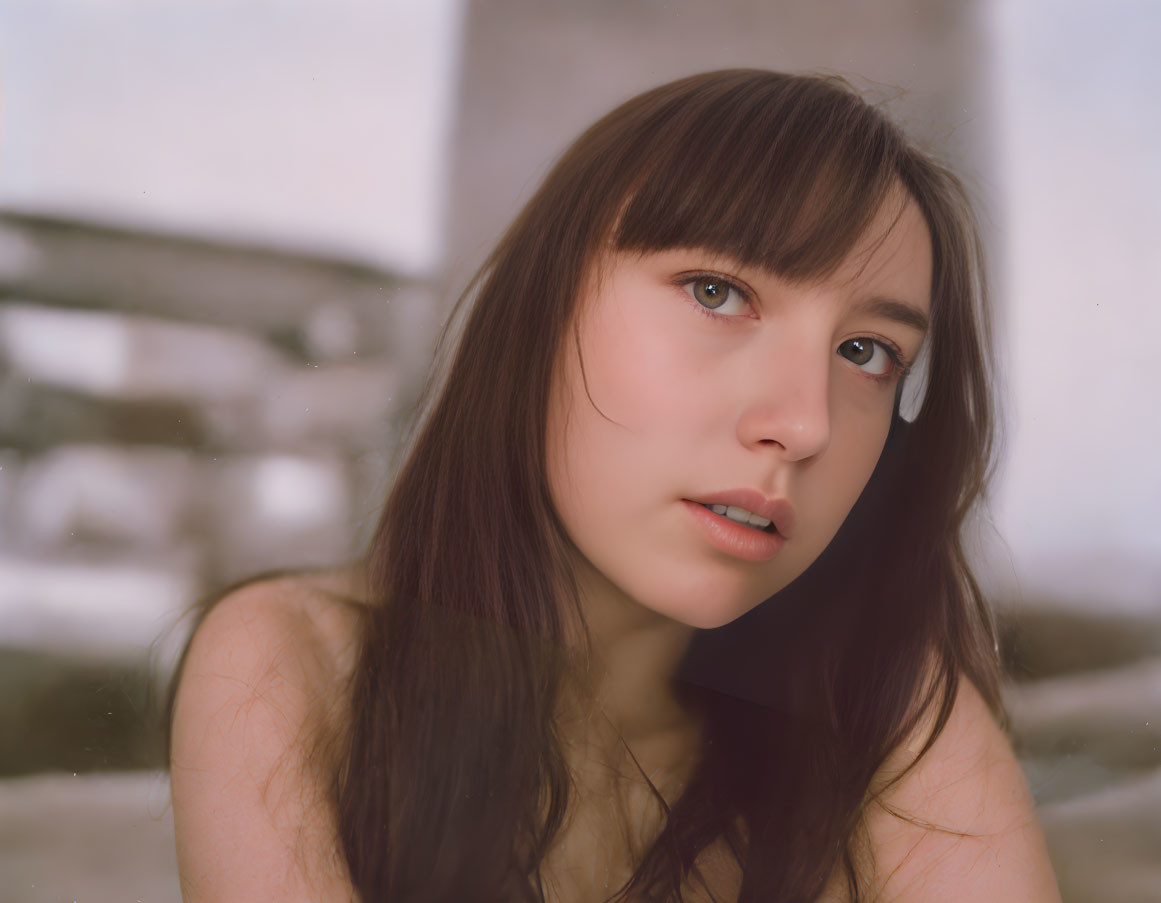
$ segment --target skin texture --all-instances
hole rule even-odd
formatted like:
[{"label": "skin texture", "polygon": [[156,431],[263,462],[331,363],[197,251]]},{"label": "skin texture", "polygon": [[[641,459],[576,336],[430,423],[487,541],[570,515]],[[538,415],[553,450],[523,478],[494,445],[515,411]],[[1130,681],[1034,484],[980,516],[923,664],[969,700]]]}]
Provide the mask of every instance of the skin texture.
[{"label": "skin texture", "polygon": [[340,850],[334,813],[328,798],[331,763],[327,761],[327,742],[344,727],[334,720],[354,658],[358,626],[352,607],[338,599],[357,594],[357,581],[348,574],[322,574],[261,581],[232,592],[215,607],[196,632],[187,657],[175,708],[170,769],[182,900],[262,903],[266,901],[345,903],[356,900]]},{"label": "skin texture", "polygon": [[[571,341],[567,342],[548,417],[548,474],[554,502],[577,552],[575,561],[588,630],[607,669],[599,695],[610,718],[627,734],[670,727],[681,718],[667,683],[695,628],[717,627],[736,618],[794,580],[826,547],[853,506],[879,459],[891,420],[898,376],[881,350],[862,368],[838,352],[851,339],[871,339],[896,349],[905,362],[915,360],[923,332],[866,305],[875,299],[894,299],[921,320],[929,314],[932,263],[929,233],[916,205],[900,193],[889,199],[849,257],[827,278],[803,284],[696,249],[674,249],[647,255],[613,254],[598,263],[582,296]],[[743,487],[789,502],[795,515],[791,535],[772,560],[745,561],[712,546],[683,501]],[[697,298],[707,287],[705,276],[735,284],[711,317]]]},{"label": "skin texture", "polygon": [[[186,903],[358,902],[338,849],[333,810],[327,798],[331,777],[326,757],[315,752],[343,726],[331,720],[352,664],[357,622],[348,603],[336,597],[357,595],[357,573],[304,576],[254,582],[223,599],[198,631],[186,663],[175,716],[171,780],[182,894]],[[1057,903],[1060,899],[1026,783],[1006,739],[973,686],[964,679],[950,719],[936,744],[903,779],[869,804],[864,822],[874,861],[861,866],[873,900],[883,903]],[[608,791],[621,787],[615,804],[638,819],[639,831],[658,824],[656,806],[638,779],[613,777],[595,749],[583,757],[582,809],[576,812],[544,870],[563,891],[553,900],[601,900],[606,866],[613,882],[625,877],[606,842],[611,805]],[[726,855],[711,847],[702,866],[719,900],[733,899],[739,885]],[[887,762],[871,788],[881,789],[916,757],[932,727],[925,723]],[[819,903],[849,903],[844,885],[837,873]],[[709,900],[695,892],[690,901]]]},{"label": "skin texture", "polygon": [[[598,268],[581,303],[579,319],[549,419],[549,477],[557,510],[584,559],[589,594],[617,595],[688,626],[709,629],[731,621],[792,581],[822,552],[848,514],[879,458],[890,425],[897,376],[877,380],[837,351],[845,340],[866,337],[898,347],[908,361],[917,354],[922,336],[918,330],[860,306],[875,298],[894,298],[924,317],[930,309],[931,244],[921,213],[909,201],[900,213],[898,199],[888,204],[839,270],[826,279],[804,285],[694,249],[677,249],[644,256],[617,254]],[[740,486],[789,501],[795,512],[793,536],[771,561],[743,562],[708,546],[682,502]],[[718,274],[750,292],[749,300],[733,293],[710,317],[683,280],[702,274]],[[881,370],[881,354],[871,362]]]},{"label": "skin texture", "polygon": [[[699,730],[673,698],[669,680],[695,628],[727,623],[790,582],[816,558],[840,526],[876,464],[890,424],[896,381],[878,380],[839,351],[849,339],[868,338],[893,344],[909,362],[922,344],[920,331],[865,305],[888,297],[921,315],[928,312],[932,256],[926,228],[915,206],[900,196],[889,202],[852,255],[828,278],[799,285],[693,248],[607,257],[592,272],[559,367],[549,414],[548,476],[554,500],[575,547],[579,587],[596,663],[590,705],[562,709],[561,737],[578,784],[577,805],[544,864],[550,901],[602,900],[631,870],[631,847],[641,848],[659,830],[663,813],[640,775],[644,771],[669,800],[682,790]],[[357,645],[358,618],[344,598],[359,597],[359,575],[355,571],[257,582],[232,593],[216,606],[193,638],[175,707],[172,784],[183,898],[193,901],[356,901],[338,844],[330,793],[343,696]],[[893,754],[873,783],[864,822],[873,859],[859,865],[873,901],[1049,903],[1060,900],[1026,783],[1010,746],[974,687],[964,678],[949,722],[929,753],[899,782],[887,785],[916,758],[932,728],[926,722]],[[794,509],[795,525],[783,548],[768,562],[741,561],[708,543],[682,500],[742,486],[785,499]],[[711,847],[703,864],[719,900],[737,896],[737,876]],[[727,295],[715,319],[698,309],[707,292],[705,277],[737,283],[749,297]],[[846,903],[846,890],[836,874],[822,900]],[[622,820],[628,834],[613,844],[608,839]]]}]

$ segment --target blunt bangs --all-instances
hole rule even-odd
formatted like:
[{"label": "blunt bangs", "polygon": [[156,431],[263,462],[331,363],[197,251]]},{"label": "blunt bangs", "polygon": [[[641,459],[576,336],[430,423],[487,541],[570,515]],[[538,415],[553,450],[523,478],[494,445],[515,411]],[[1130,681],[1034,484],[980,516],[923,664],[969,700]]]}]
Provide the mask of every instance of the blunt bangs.
[{"label": "blunt bangs", "polygon": [[692,92],[684,80],[658,90],[660,102],[627,141],[636,170],[612,236],[612,245],[620,250],[647,252],[676,247],[698,247],[732,257],[744,265],[759,266],[790,279],[823,278],[839,266],[866,229],[899,179],[899,163],[907,147],[894,125],[855,94],[849,84],[839,78],[792,78],[774,73],[734,69],[702,81]]}]

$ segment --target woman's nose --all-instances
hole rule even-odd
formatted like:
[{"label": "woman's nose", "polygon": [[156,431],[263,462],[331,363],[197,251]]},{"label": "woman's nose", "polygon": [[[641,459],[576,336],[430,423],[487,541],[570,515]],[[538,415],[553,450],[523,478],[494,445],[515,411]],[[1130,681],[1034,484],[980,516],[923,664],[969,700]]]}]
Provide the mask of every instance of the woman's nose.
[{"label": "woman's nose", "polygon": [[739,440],[748,447],[777,449],[783,459],[795,461],[804,460],[821,454],[829,445],[831,424],[829,391],[830,361],[819,355],[810,355],[784,350],[777,355],[780,360],[766,362],[752,383],[737,426]]}]

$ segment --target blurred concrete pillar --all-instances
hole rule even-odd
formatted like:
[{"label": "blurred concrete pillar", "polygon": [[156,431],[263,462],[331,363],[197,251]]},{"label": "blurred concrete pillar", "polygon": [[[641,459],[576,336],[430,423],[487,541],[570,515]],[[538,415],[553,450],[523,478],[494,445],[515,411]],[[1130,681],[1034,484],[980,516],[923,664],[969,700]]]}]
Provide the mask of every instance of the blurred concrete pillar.
[{"label": "blurred concrete pillar", "polygon": [[649,87],[695,72],[732,67],[837,72],[873,89],[877,97],[899,97],[890,106],[914,136],[951,161],[972,186],[984,182],[983,196],[991,195],[991,107],[988,97],[989,52],[983,3],[973,0],[892,0],[807,3],[796,0],[592,0],[579,4],[556,0],[468,0],[459,99],[453,142],[445,299],[459,291],[563,148],[586,126],[620,102]]}]

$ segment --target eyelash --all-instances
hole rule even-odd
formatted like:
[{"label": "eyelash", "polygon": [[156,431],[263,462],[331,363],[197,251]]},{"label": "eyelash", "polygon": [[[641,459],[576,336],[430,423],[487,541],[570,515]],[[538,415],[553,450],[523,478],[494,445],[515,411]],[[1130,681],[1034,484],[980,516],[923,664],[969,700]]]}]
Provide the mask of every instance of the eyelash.
[{"label": "eyelash", "polygon": [[[726,286],[730,290],[735,292],[752,308],[752,294],[736,282],[718,273],[706,271],[683,274],[675,283],[678,287],[682,288],[690,304],[701,314],[715,321],[728,322],[738,318],[734,316],[721,314],[699,303],[686,289],[695,282],[705,279],[712,279]],[[884,338],[869,336],[859,336],[854,338],[869,340],[882,348],[890,360],[892,366],[882,374],[864,373],[865,378],[878,382],[885,382],[904,378],[911,373],[911,365],[906,361],[900,348],[893,342]]]},{"label": "eyelash", "polygon": [[[684,290],[693,284],[701,280],[712,280],[722,284],[738,294],[752,309],[752,294],[736,282],[718,273],[707,271],[682,274],[675,283]],[[710,318],[717,321],[727,322],[736,319],[736,316],[723,315],[699,303],[689,292],[684,291],[690,303],[697,311]]]},{"label": "eyelash", "polygon": [[883,374],[864,373],[865,377],[878,382],[886,382],[905,378],[911,371],[911,366],[904,360],[901,350],[891,342],[887,340],[870,336],[859,336],[860,339],[867,339],[882,347],[892,364]]}]

